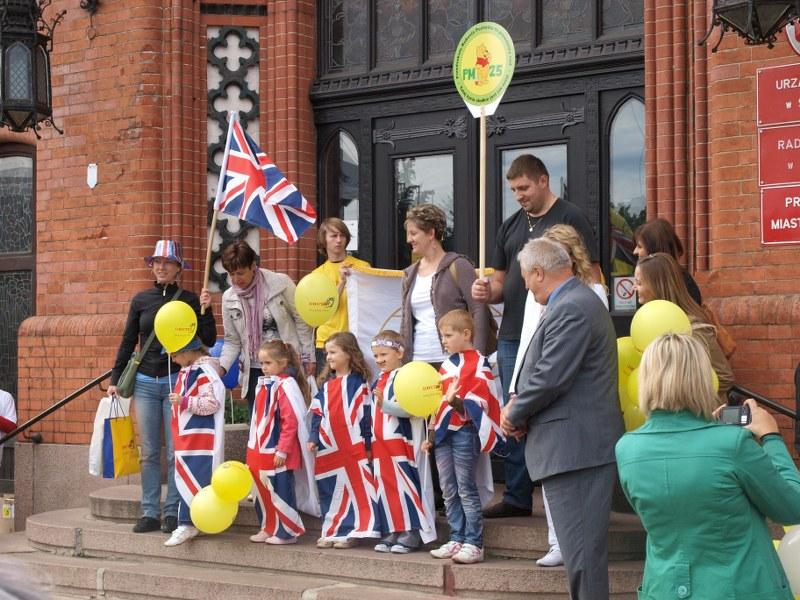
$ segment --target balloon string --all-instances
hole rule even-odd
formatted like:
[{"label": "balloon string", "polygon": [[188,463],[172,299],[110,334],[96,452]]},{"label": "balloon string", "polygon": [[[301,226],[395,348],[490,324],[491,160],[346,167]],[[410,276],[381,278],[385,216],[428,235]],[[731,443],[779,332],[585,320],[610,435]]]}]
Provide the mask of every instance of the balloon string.
[{"label": "balloon string", "polygon": [[[168,377],[169,385],[172,386],[171,379],[171,353],[168,352]],[[172,390],[170,390],[171,394]]]}]

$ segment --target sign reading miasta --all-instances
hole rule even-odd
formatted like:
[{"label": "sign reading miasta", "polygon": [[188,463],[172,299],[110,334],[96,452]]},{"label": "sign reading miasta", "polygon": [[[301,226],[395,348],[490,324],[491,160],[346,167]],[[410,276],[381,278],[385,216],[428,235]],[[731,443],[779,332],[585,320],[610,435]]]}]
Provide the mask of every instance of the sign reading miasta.
[{"label": "sign reading miasta", "polygon": [[780,187],[767,188],[761,189],[761,207],[762,243],[767,244],[800,243],[800,185]]}]

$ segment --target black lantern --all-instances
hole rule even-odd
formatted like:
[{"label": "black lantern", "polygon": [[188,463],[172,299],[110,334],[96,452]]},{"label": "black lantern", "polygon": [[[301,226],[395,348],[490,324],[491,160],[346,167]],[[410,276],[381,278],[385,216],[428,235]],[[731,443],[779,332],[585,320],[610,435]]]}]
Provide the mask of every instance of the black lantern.
[{"label": "black lantern", "polygon": [[52,120],[52,99],[49,55],[52,49],[52,32],[65,13],[60,13],[50,25],[42,20],[42,10],[50,4],[50,0],[0,0],[0,126],[4,126],[15,132],[23,132],[29,129],[38,130],[42,122],[62,133]]},{"label": "black lantern", "polygon": [[721,30],[720,39],[711,51],[715,53],[725,32],[731,30],[745,39],[745,43],[749,45],[767,44],[769,48],[773,47],[778,32],[791,22],[800,17],[800,0],[714,0],[712,11],[712,20],[708,32],[698,45],[703,45],[710,35],[715,27],[720,26]]}]

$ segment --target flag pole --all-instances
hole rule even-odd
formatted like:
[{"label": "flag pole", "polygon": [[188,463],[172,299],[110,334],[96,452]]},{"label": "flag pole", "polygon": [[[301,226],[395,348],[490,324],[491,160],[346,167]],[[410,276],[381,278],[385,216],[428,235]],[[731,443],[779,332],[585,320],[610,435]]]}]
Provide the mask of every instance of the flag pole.
[{"label": "flag pole", "polygon": [[[233,122],[237,118],[238,113],[234,111],[229,111],[228,116],[228,129],[223,157],[217,191],[215,198],[213,215],[209,230],[206,255],[204,272],[203,289],[207,289],[210,276],[212,246],[219,213],[217,206],[218,206],[224,185],[224,176],[222,175],[226,169],[231,140]],[[205,315],[205,307],[201,307],[201,315]]]},{"label": "flag pole", "polygon": [[[211,263],[211,257],[214,234],[216,230],[218,211],[214,209],[208,236],[208,240],[205,261],[204,276],[202,289],[207,289],[209,283]],[[205,306],[201,306],[201,315],[205,315]]]},{"label": "flag pole", "polygon": [[480,106],[480,134],[479,157],[479,271],[478,278],[483,280],[485,268],[485,254],[486,198],[486,118],[484,106]]}]

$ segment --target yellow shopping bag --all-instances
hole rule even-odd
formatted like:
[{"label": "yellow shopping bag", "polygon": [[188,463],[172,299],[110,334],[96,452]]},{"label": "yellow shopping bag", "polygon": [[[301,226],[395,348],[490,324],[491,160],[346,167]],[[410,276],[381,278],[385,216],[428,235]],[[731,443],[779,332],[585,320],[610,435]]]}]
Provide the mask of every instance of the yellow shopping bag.
[{"label": "yellow shopping bag", "polygon": [[104,423],[103,450],[103,478],[117,478],[141,472],[139,452],[135,442],[134,428],[131,416],[124,414],[117,398],[113,398],[109,416]]}]

